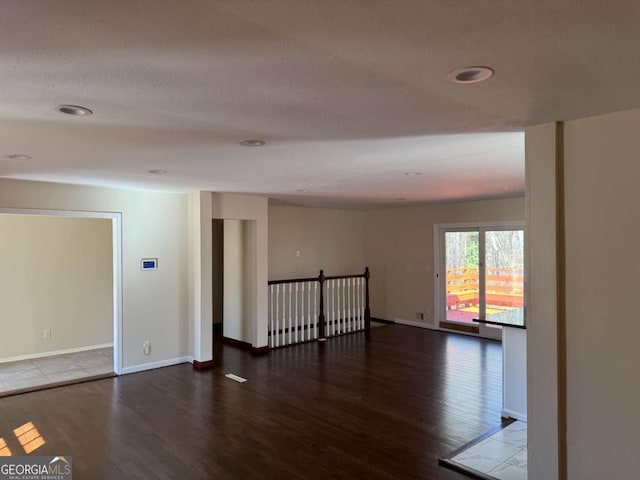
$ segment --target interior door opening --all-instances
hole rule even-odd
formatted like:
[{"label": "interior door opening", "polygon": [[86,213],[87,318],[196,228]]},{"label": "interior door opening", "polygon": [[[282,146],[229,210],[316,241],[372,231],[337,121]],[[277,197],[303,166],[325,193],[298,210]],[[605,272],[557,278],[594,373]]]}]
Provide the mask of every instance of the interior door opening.
[{"label": "interior door opening", "polygon": [[72,383],[88,377],[122,374],[122,282],[121,213],[15,209],[0,209],[0,214],[6,221],[3,236],[5,255],[3,262],[3,278],[6,283],[3,307],[14,314],[6,314],[4,331],[11,345],[0,349],[0,365],[8,366],[16,372],[25,372],[25,376],[14,375],[15,390],[33,389],[66,382]]}]

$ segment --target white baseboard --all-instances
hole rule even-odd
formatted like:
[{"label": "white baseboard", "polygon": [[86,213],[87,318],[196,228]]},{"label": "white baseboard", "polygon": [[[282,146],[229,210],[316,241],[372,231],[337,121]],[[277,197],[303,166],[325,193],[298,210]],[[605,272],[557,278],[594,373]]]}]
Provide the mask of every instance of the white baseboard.
[{"label": "white baseboard", "polygon": [[23,355],[16,356],[3,358],[0,359],[0,364],[3,363],[34,359],[47,357],[51,356],[75,353],[97,349],[110,348],[114,347],[112,342],[107,344],[103,344],[87,346],[61,350],[46,352]]},{"label": "white baseboard", "polygon": [[437,330],[437,328],[433,325],[422,322],[406,320],[397,318],[395,318],[394,321],[397,324],[428,329],[433,330]]},{"label": "white baseboard", "polygon": [[154,362],[126,367],[122,368],[122,374],[128,374],[140,372],[164,367],[171,366],[184,363],[189,363],[194,360],[190,357],[179,357],[170,359]]},{"label": "white baseboard", "polygon": [[502,418],[511,418],[525,422],[527,422],[527,415],[507,409],[502,409],[501,414]]}]

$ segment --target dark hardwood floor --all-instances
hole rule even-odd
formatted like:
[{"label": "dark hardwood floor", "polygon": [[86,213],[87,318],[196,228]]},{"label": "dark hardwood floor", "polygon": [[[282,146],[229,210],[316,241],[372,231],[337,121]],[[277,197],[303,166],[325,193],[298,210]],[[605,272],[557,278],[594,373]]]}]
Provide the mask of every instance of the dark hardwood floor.
[{"label": "dark hardwood floor", "polygon": [[[0,436],[15,455],[25,454],[12,430],[31,421],[46,443],[32,454],[73,456],[74,479],[327,479],[461,479],[466,478],[437,465],[438,459],[501,423],[501,345],[497,342],[452,334],[393,325],[372,329],[370,342],[358,334],[273,351],[260,357],[228,346],[216,348],[216,367],[197,372],[188,364],[0,399]],[[223,376],[232,372],[249,380],[241,384]]]}]

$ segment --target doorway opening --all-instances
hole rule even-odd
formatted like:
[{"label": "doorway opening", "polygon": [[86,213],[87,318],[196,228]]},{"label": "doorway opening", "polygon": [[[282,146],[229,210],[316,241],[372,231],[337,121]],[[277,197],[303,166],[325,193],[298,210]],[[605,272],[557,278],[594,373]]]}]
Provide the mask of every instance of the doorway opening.
[{"label": "doorway opening", "polygon": [[220,346],[224,343],[245,349],[251,349],[256,308],[257,231],[257,224],[255,220],[233,219],[213,219],[212,232],[213,318],[213,350],[214,360],[219,361],[223,350]]},{"label": "doorway opening", "polygon": [[12,343],[0,347],[0,394],[15,393],[121,373],[122,369],[122,339],[121,290],[122,280],[121,237],[121,214],[114,213],[15,209],[0,209],[0,217],[4,255],[1,281],[6,283],[5,295],[9,295],[2,304],[13,312],[5,314],[3,330]]}]

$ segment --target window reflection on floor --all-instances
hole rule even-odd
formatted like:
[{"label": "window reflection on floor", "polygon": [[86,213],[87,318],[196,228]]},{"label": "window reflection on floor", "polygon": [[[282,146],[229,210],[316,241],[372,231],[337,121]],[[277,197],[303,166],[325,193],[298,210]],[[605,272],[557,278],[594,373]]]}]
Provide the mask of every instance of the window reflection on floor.
[{"label": "window reflection on floor", "polygon": [[[28,422],[13,430],[14,434],[23,448],[25,453],[29,454],[46,444],[46,442],[38,430],[32,422]],[[6,455],[11,455],[11,451],[6,446],[6,442],[3,441],[8,452]]]},{"label": "window reflection on floor", "polygon": [[6,443],[6,441],[2,438],[0,438],[0,456],[12,456],[11,450],[9,448]]}]

